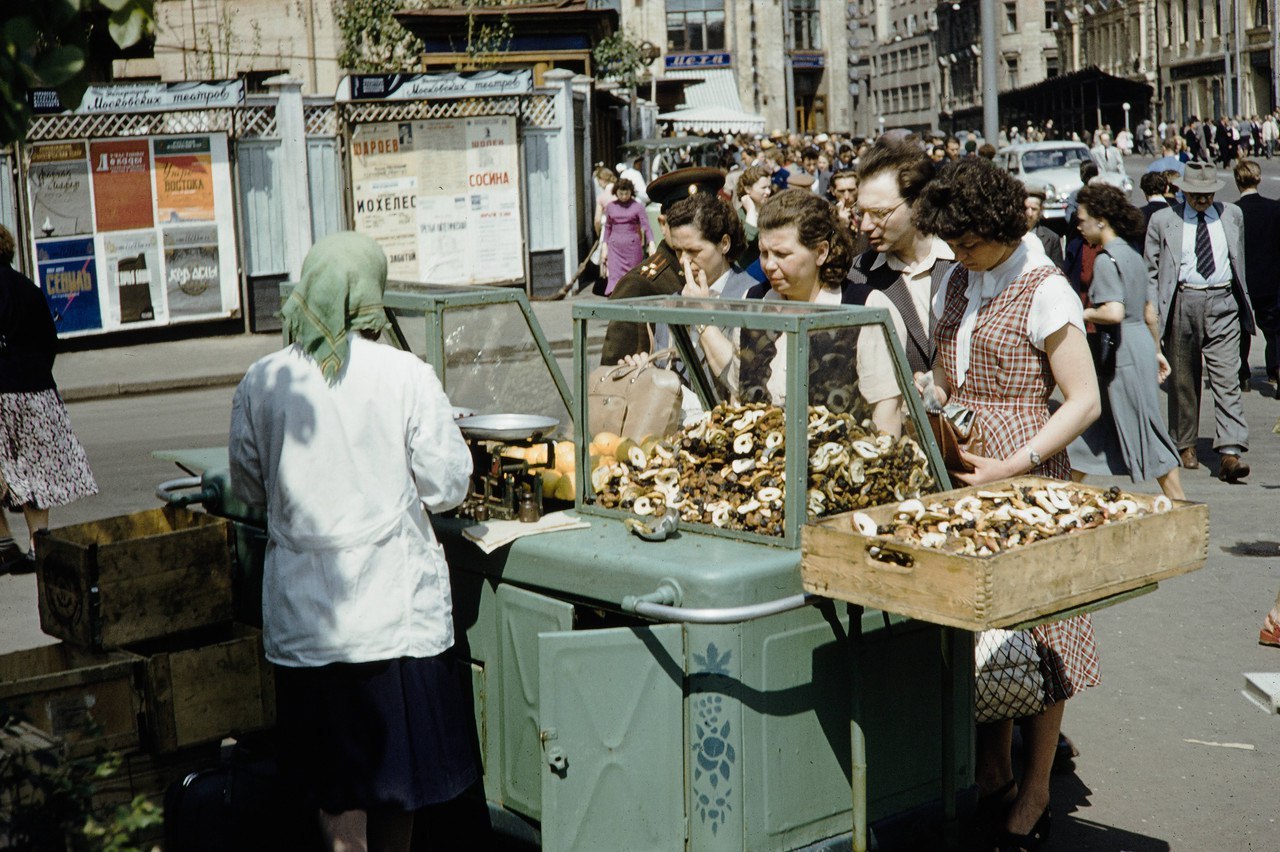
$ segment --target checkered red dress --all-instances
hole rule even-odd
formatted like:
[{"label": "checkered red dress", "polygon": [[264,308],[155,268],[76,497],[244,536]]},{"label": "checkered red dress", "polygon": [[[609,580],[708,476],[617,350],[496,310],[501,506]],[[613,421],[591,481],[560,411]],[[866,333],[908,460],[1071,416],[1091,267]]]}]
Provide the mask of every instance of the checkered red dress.
[{"label": "checkered red dress", "polygon": [[[1049,420],[1048,400],[1056,386],[1047,355],[1033,346],[1025,331],[1034,294],[1043,281],[1059,271],[1054,267],[1040,267],[1026,270],[978,312],[970,346],[970,360],[963,387],[955,387],[956,334],[967,303],[968,271],[958,265],[949,280],[942,315],[935,325],[935,339],[941,365],[953,389],[952,400],[973,409],[982,427],[986,450],[991,457],[1004,459],[1023,447]],[[1032,628],[1041,646],[1042,665],[1051,703],[1068,698],[1100,681],[1098,653],[1091,619],[1087,614]],[[1031,474],[1066,479],[1071,469],[1065,451],[1045,459]]]}]

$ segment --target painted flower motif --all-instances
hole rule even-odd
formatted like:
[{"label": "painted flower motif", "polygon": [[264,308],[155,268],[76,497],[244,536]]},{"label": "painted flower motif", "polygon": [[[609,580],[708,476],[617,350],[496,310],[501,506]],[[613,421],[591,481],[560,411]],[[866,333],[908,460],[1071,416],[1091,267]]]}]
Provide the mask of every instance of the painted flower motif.
[{"label": "painted flower motif", "polygon": [[[724,699],[722,695],[709,693],[700,696],[694,703],[694,740],[692,750],[694,754],[693,777],[696,807],[702,822],[710,824],[714,836],[732,809],[732,789],[728,786],[733,766],[736,762],[736,751],[730,739],[731,729],[730,721],[722,718]],[[692,654],[701,674],[727,675],[732,651],[720,652],[712,642],[703,654]]]}]

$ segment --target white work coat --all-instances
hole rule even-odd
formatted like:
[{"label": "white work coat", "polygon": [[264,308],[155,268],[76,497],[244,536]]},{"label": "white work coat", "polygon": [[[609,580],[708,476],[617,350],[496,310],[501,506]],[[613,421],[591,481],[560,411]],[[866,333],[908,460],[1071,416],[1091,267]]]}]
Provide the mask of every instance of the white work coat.
[{"label": "white work coat", "polygon": [[265,560],[263,590],[264,643],[267,659],[284,666],[311,667],[337,662],[359,662],[438,655],[453,644],[450,583],[444,556],[424,511],[440,512],[457,506],[465,497],[472,466],[470,453],[451,415],[451,407],[433,370],[414,355],[357,337],[351,340],[349,358],[333,383],[327,383],[315,361],[296,344],[267,356],[252,365],[234,396],[229,447],[233,493],[248,504],[266,508],[269,538]]}]

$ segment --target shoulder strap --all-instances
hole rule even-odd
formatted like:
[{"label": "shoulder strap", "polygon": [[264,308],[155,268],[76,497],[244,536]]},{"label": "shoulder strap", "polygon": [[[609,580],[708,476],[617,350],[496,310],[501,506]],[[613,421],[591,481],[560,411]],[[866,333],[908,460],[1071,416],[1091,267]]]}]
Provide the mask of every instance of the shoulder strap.
[{"label": "shoulder strap", "polygon": [[903,321],[907,332],[908,341],[904,341],[909,364],[914,372],[925,372],[932,367],[934,352],[933,343],[921,323],[909,289],[900,275],[894,282],[883,291],[897,310]]}]

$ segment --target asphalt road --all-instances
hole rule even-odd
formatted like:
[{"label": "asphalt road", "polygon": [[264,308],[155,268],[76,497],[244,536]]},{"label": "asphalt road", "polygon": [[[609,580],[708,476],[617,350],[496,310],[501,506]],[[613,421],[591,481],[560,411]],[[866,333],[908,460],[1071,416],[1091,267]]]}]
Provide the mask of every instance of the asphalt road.
[{"label": "asphalt road", "polygon": [[[1241,696],[1244,672],[1280,672],[1280,651],[1256,645],[1257,630],[1280,585],[1280,526],[1276,519],[1280,486],[1280,436],[1271,431],[1280,416],[1280,404],[1263,380],[1259,352],[1255,352],[1255,390],[1244,398],[1251,433],[1251,475],[1244,484],[1226,485],[1212,477],[1218,461],[1207,437],[1201,440],[1202,469],[1183,478],[1189,498],[1211,505],[1212,528],[1208,562],[1202,571],[1162,583],[1156,592],[1095,614],[1104,682],[1069,703],[1064,726],[1082,752],[1073,771],[1055,776],[1053,849],[1093,852],[1270,849],[1275,847],[1277,796],[1270,773],[1280,766],[1280,718],[1264,713]],[[173,465],[150,458],[155,449],[223,445],[232,390],[223,389],[71,404],[69,408],[76,431],[86,445],[102,494],[53,513],[53,526],[98,518],[158,505],[151,493],[158,482],[180,474]],[[53,641],[38,631],[34,577],[0,577],[0,653]],[[1280,161],[1264,162],[1264,194],[1280,197]],[[1132,157],[1128,165],[1136,180],[1148,160]],[[1202,435],[1212,436],[1212,418],[1203,418]],[[1230,201],[1237,195],[1231,187],[1220,196]]]}]

